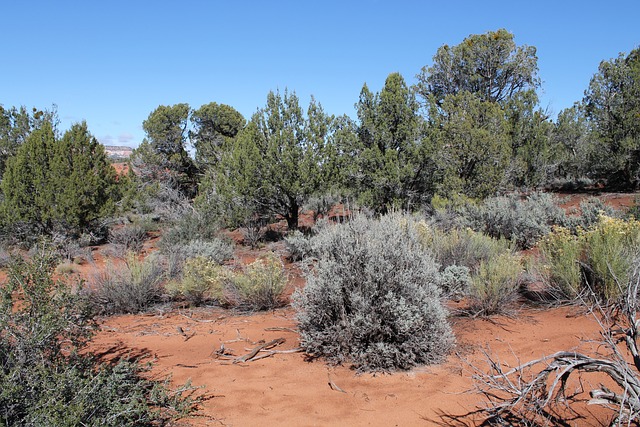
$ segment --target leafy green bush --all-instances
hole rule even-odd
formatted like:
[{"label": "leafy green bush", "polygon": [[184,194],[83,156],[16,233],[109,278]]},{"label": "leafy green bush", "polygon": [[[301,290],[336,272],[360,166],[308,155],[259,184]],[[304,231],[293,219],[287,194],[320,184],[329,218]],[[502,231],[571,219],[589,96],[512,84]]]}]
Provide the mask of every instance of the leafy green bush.
[{"label": "leafy green bush", "polygon": [[219,302],[223,300],[223,289],[230,273],[230,271],[214,261],[202,256],[197,256],[192,258],[188,258],[184,264],[181,279],[172,281],[168,283],[166,289],[173,298],[180,296],[193,305],[199,305],[205,302],[214,300]]},{"label": "leafy green bush", "polygon": [[[143,369],[133,361],[120,360],[112,364],[103,364],[86,350],[86,345],[96,327],[82,298],[60,280],[52,280],[51,275],[55,262],[50,256],[36,256],[32,261],[17,260],[9,270],[9,282],[0,286],[0,425],[51,426],[97,425],[106,426],[150,426],[167,425],[171,420],[186,414],[194,408],[194,402],[180,391],[172,392],[168,389],[168,382],[157,382],[146,379],[142,374]],[[191,389],[187,384],[182,390]]]},{"label": "leafy green bush", "polygon": [[625,293],[625,284],[629,282],[633,264],[640,250],[640,222],[632,218],[626,221],[601,215],[596,223],[587,230],[578,229],[576,234],[570,233],[567,229],[559,228],[542,240],[540,245],[543,263],[547,265],[547,276],[552,286],[560,290],[560,297],[571,299],[584,292],[594,293],[596,297],[604,301],[615,300]]},{"label": "leafy green bush", "polygon": [[87,291],[89,299],[98,312],[102,314],[131,313],[136,313],[146,310],[152,305],[160,300],[163,293],[162,284],[166,277],[164,269],[155,253],[141,261],[134,253],[129,253],[124,263],[115,266],[110,264],[104,272],[95,275],[93,282],[93,289]]},{"label": "leafy green bush", "polygon": [[483,233],[495,238],[503,238],[514,241],[519,248],[526,249],[531,247],[543,236],[549,233],[553,225],[564,225],[567,221],[565,212],[556,202],[556,198],[552,194],[538,192],[530,194],[523,200],[517,195],[504,196],[486,199],[483,204],[476,207],[471,206],[468,211],[472,228]]},{"label": "leafy green bush", "polygon": [[252,310],[264,310],[276,308],[284,304],[283,295],[287,281],[287,277],[281,261],[275,255],[271,254],[263,259],[259,259],[245,267],[242,272],[236,272],[228,276],[227,282],[224,289],[224,299],[225,303],[235,307]]},{"label": "leafy green bush", "polygon": [[301,344],[309,354],[337,363],[348,362],[361,371],[383,371],[410,368],[417,365],[437,362],[443,359],[453,344],[454,338],[446,318],[447,314],[440,302],[438,266],[420,244],[413,218],[393,214],[374,220],[359,216],[344,224],[327,227],[313,238],[319,261],[307,276],[307,286],[293,294],[301,336]]},{"label": "leafy green bush", "polygon": [[477,273],[472,278],[471,292],[472,302],[471,310],[480,315],[490,315],[504,312],[509,302],[513,301],[517,295],[519,283],[519,277],[523,270],[520,257],[516,255],[508,253],[504,253],[497,257],[481,263]]}]

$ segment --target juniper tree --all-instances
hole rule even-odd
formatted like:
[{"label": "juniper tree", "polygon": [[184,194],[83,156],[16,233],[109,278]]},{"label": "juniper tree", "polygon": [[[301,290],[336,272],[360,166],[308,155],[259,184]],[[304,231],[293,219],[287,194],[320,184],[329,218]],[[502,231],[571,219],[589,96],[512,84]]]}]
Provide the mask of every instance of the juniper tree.
[{"label": "juniper tree", "polygon": [[334,119],[326,114],[318,103],[312,98],[306,117],[300,105],[297,95],[286,90],[284,94],[270,92],[267,98],[267,105],[254,114],[247,126],[233,139],[228,141],[210,182],[220,202],[231,210],[237,220],[254,216],[271,216],[280,215],[286,219],[289,229],[296,229],[298,225],[299,211],[303,204],[311,195],[320,191],[330,182],[331,171],[335,166],[335,153],[332,137]]},{"label": "juniper tree", "polygon": [[5,197],[2,206],[3,220],[8,226],[27,225],[41,232],[51,232],[56,226],[76,234],[92,226],[95,221],[111,211],[118,194],[115,172],[108,161],[104,149],[89,132],[86,123],[75,124],[57,141],[51,123],[47,122],[30,134],[15,156],[9,159],[1,186]]}]

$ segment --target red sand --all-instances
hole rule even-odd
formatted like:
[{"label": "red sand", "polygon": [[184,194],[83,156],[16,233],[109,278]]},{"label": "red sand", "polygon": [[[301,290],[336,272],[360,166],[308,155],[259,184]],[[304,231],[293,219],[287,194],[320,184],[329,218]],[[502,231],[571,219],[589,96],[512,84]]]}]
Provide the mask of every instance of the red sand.
[{"label": "red sand", "polygon": [[[299,426],[358,425],[450,425],[443,415],[460,415],[473,411],[482,403],[479,394],[467,391],[474,389],[471,374],[465,362],[453,353],[444,364],[391,374],[358,374],[347,367],[328,365],[321,360],[307,361],[302,353],[279,353],[260,360],[234,364],[230,359],[217,357],[216,353],[224,344],[224,349],[235,357],[244,355],[261,343],[283,337],[287,341],[274,350],[294,350],[298,345],[294,315],[291,309],[251,315],[236,315],[218,308],[201,308],[148,315],[120,316],[105,319],[93,345],[95,351],[111,354],[146,354],[154,364],[153,373],[161,377],[170,374],[177,385],[190,379],[212,397],[204,402],[198,416],[184,421],[192,425],[276,425]],[[497,317],[490,320],[453,318],[454,330],[458,341],[456,352],[477,366],[485,366],[481,348],[488,348],[510,366],[562,350],[571,350],[582,345],[582,340],[597,338],[599,329],[593,318],[577,311],[575,306],[545,310],[523,309],[515,318]],[[600,425],[599,421],[591,417],[579,421],[578,425]]]},{"label": "red sand", "polygon": [[[270,426],[348,426],[479,425],[480,421],[472,417],[463,419],[464,424],[454,423],[454,417],[472,412],[482,405],[482,397],[475,390],[468,362],[485,369],[486,365],[482,349],[487,349],[506,366],[513,366],[562,350],[586,349],[593,352],[593,345],[584,341],[599,339],[599,327],[594,318],[574,306],[542,310],[525,308],[512,317],[494,317],[490,319],[451,318],[458,346],[445,363],[392,374],[358,374],[345,366],[330,366],[322,360],[308,361],[301,352],[278,353],[259,360],[233,364],[231,358],[245,355],[261,343],[284,337],[286,341],[273,349],[280,351],[295,350],[299,345],[294,312],[291,308],[250,315],[242,315],[218,308],[175,309],[143,315],[118,316],[102,319],[100,331],[92,342],[92,350],[110,358],[124,355],[145,356],[153,365],[152,374],[160,379],[171,374],[175,385],[191,380],[207,396],[196,416],[180,421],[179,425]],[[577,426],[608,425],[610,413],[582,405],[580,411],[585,417],[570,423]],[[618,207],[632,205],[634,195],[605,195],[605,201]],[[297,266],[287,263],[291,288],[302,286],[304,281]],[[237,252],[237,262],[248,263],[260,254],[241,246]],[[586,375],[581,378],[586,391],[596,386],[602,378]],[[79,273],[85,275],[90,269],[103,267],[104,259],[97,254],[95,265],[81,265]],[[582,197],[574,195],[565,207],[577,206]],[[228,356],[220,358],[221,347]],[[234,239],[242,240],[237,232]]]}]

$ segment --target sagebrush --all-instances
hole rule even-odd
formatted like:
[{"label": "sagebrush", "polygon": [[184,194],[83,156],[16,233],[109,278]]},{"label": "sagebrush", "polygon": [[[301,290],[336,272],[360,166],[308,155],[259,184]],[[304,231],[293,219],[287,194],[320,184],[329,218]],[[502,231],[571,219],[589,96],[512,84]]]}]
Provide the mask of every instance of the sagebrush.
[{"label": "sagebrush", "polygon": [[344,224],[327,227],[315,237],[319,261],[308,275],[306,286],[295,293],[294,298],[303,349],[311,355],[324,357],[334,363],[348,363],[362,371],[408,369],[416,365],[434,363],[442,360],[453,344],[454,338],[446,318],[448,314],[440,302],[438,266],[420,244],[413,219],[396,214],[376,220],[359,216]]}]

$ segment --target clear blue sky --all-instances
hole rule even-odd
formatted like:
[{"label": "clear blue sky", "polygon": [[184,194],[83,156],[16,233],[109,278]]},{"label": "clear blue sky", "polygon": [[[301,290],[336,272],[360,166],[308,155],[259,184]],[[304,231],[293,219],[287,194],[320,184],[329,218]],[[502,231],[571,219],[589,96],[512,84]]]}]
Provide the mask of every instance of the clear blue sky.
[{"label": "clear blue sky", "polygon": [[504,28],[515,34],[516,43],[537,46],[542,87],[541,102],[554,115],[579,100],[601,61],[640,46],[640,0],[609,1],[421,1],[415,0],[375,1],[161,1],[134,0],[88,1],[3,1],[0,5],[0,26],[2,33],[0,72],[0,105],[47,108],[56,103],[64,131],[73,122],[86,120],[92,133],[104,144],[137,146],[143,138],[142,122],[156,106],[185,102],[196,108],[213,101],[233,106],[248,118],[265,103],[269,90],[295,90],[305,106],[312,94],[329,113],[354,115],[354,105],[364,81],[375,91],[380,90],[388,73],[399,71],[411,85],[422,67],[429,64],[438,47],[444,44],[456,45],[469,35]]}]

